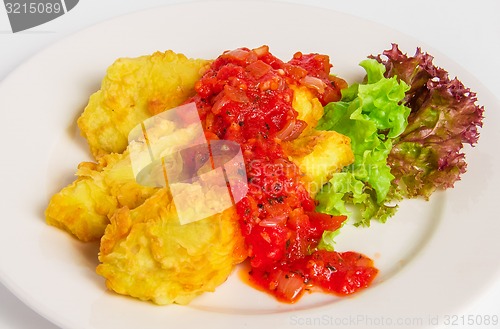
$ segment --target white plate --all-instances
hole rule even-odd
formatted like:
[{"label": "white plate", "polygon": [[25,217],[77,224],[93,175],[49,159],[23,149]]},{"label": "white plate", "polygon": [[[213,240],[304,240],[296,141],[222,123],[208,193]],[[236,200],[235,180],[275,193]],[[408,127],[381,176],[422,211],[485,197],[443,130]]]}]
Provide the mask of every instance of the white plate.
[{"label": "white plate", "polygon": [[[497,237],[500,226],[495,214],[500,177],[495,166],[500,159],[496,144],[499,140],[498,101],[476,79],[438,52],[403,34],[364,20],[327,10],[280,3],[216,1],[164,7],[118,18],[80,32],[46,49],[20,67],[0,85],[2,160],[2,229],[0,233],[0,280],[28,305],[61,327],[78,329],[197,327],[231,328],[245,326],[282,328],[319,325],[328,326],[359,327],[405,321],[405,327],[421,327],[429,324],[430,317],[459,310],[487,289],[489,283],[499,275],[500,241]],[[339,236],[338,249],[354,249],[374,258],[381,272],[374,286],[353,297],[339,298],[321,294],[306,295],[297,305],[283,305],[243,284],[236,273],[213,294],[205,294],[188,307],[171,306],[161,307],[106,292],[102,279],[93,272],[97,261],[97,245],[77,242],[66,234],[44,223],[43,212],[51,195],[72,180],[77,163],[90,158],[85,143],[79,136],[75,121],[91,94],[98,88],[106,69],[117,57],[145,55],[158,50],[172,49],[192,57],[214,58],[224,50],[244,46],[252,48],[268,43],[272,53],[283,59],[289,59],[295,51],[329,54],[334,65],[333,72],[352,81],[361,77],[363,72],[356,64],[366,57],[389,48],[392,41],[398,43],[403,51],[413,53],[418,45],[435,56],[435,61],[478,93],[480,103],[486,107],[485,124],[478,147],[467,149],[468,172],[453,190],[435,194],[430,201],[404,201],[397,215],[384,225],[373,224],[369,229],[347,229]]]}]

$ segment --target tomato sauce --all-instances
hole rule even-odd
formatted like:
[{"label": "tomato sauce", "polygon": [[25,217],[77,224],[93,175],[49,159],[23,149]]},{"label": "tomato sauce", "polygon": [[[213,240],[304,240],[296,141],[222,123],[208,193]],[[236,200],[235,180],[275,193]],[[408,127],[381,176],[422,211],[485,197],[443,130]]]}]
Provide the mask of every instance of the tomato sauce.
[{"label": "tomato sauce", "polygon": [[207,138],[230,140],[240,144],[245,162],[249,189],[247,194],[236,206],[242,233],[245,239],[250,266],[250,281],[282,301],[293,303],[312,285],[338,295],[346,295],[368,286],[377,273],[370,258],[354,252],[339,253],[315,249],[324,231],[338,229],[346,218],[342,216],[332,216],[315,212],[315,203],[308,193],[301,179],[301,173],[297,166],[288,159],[281,146],[282,141],[291,140],[298,137],[307,124],[297,118],[298,113],[292,107],[293,91],[289,85],[300,85],[308,87],[324,105],[341,97],[342,80],[330,78],[330,60],[326,55],[296,53],[290,62],[283,62],[271,54],[267,45],[253,50],[242,48],[225,52],[212,63],[211,67],[195,86],[196,94],[189,102],[194,101],[197,105]]}]

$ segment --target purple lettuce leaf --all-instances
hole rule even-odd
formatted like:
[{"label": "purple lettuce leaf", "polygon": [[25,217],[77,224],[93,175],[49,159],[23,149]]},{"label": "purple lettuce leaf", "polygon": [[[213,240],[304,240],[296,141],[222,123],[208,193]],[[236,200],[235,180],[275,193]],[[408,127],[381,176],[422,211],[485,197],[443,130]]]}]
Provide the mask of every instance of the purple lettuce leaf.
[{"label": "purple lettuce leaf", "polygon": [[421,196],[428,198],[434,191],[453,187],[455,183],[466,170],[467,166],[463,150],[464,144],[476,145],[479,137],[478,128],[482,126],[484,108],[477,105],[476,94],[468,89],[456,78],[450,79],[446,71],[437,67],[432,63],[433,57],[423,52],[418,47],[414,56],[410,57],[400,51],[397,45],[393,44],[392,49],[384,51],[382,55],[373,57],[386,67],[385,76],[389,78],[395,76],[409,85],[410,89],[406,94],[403,103],[411,109],[408,119],[408,126],[395,142],[388,158],[388,163],[395,178],[392,183],[398,194],[404,197],[414,197]]}]

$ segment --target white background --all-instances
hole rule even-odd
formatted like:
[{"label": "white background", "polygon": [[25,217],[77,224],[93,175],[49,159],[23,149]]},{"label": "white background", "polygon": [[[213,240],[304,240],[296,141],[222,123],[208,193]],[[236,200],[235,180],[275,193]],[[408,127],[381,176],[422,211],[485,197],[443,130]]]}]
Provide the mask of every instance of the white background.
[{"label": "white background", "polygon": [[[417,1],[389,0],[382,1],[364,0],[339,1],[317,0],[297,0],[286,2],[302,3],[332,9],[365,18],[388,26],[422,41],[422,45],[429,45],[443,53],[477,77],[494,93],[500,89],[499,69],[500,39],[500,1],[492,0],[477,0],[473,1],[453,0]],[[0,4],[0,81],[30,57],[56,41],[84,28],[113,17],[139,10],[184,1],[152,0],[82,0],[75,8],[62,17],[24,32],[12,34],[5,9]],[[50,329],[58,328],[28,308],[0,284],[0,329],[8,328],[17,329],[23,328]],[[500,277],[489,291],[476,300],[472,300],[467,308],[457,311],[457,315],[481,314],[486,315],[500,315]],[[495,112],[500,109],[486,109]],[[479,217],[476,224],[480,225]],[[464,237],[465,244],[468,237]],[[484,326],[480,328],[493,328]],[[458,326],[447,326],[454,328]]]}]

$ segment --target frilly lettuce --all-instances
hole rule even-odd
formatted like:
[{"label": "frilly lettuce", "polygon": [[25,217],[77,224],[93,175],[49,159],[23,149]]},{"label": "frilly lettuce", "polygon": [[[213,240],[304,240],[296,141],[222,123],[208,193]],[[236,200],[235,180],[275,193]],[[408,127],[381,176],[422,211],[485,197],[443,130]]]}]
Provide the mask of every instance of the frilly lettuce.
[{"label": "frilly lettuce", "polygon": [[388,158],[388,163],[395,178],[393,182],[394,189],[404,196],[409,198],[421,196],[428,198],[434,191],[453,187],[455,183],[466,170],[465,156],[462,151],[464,143],[474,145],[479,137],[478,128],[482,126],[484,108],[475,104],[477,100],[476,95],[455,78],[450,80],[446,71],[433,65],[433,57],[424,53],[418,48],[414,57],[409,57],[401,52],[394,43],[392,49],[384,51],[382,56],[373,57],[386,67],[385,77],[395,77],[411,86],[404,99],[405,104],[411,108],[408,125],[403,134],[396,140]]},{"label": "frilly lettuce", "polygon": [[462,151],[464,144],[475,145],[479,137],[478,127],[482,127],[484,108],[476,105],[477,95],[456,79],[450,79],[447,72],[432,63],[433,57],[424,53],[418,47],[414,57],[405,56],[394,43],[392,49],[384,51],[381,55],[371,57],[360,64],[367,72],[365,83],[355,84],[344,90],[342,100],[325,106],[325,114],[318,125],[318,129],[334,130],[350,137],[355,158],[354,164],[333,176],[316,197],[319,211],[335,215],[348,214],[347,204],[354,204],[361,214],[355,224],[369,225],[372,218],[384,221],[395,213],[397,206],[391,205],[403,198],[423,197],[427,199],[435,191],[453,187],[455,183],[466,170],[465,156]]},{"label": "frilly lettuce", "polygon": [[318,211],[336,215],[347,214],[346,203],[358,205],[361,212],[361,219],[357,224],[369,225],[370,219],[374,217],[380,220],[384,221],[395,212],[395,208],[384,204],[391,188],[391,183],[394,177],[387,163],[387,158],[392,148],[394,139],[401,135],[407,126],[407,118],[411,110],[401,103],[410,87],[405,83],[395,78],[384,78],[385,66],[372,59],[367,59],[360,63],[367,73],[365,82],[361,84],[353,84],[343,92],[341,101],[332,103],[325,106],[325,113],[318,125],[317,129],[328,130],[334,130],[349,137],[355,158],[354,163],[340,173],[334,174],[329,183],[325,185],[315,198],[319,202]]}]

